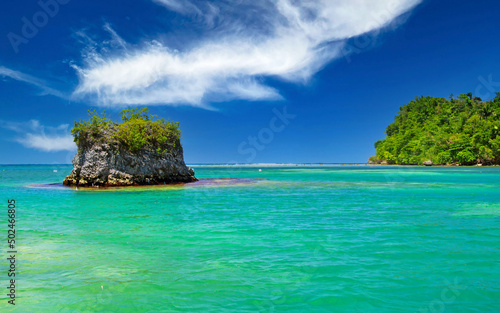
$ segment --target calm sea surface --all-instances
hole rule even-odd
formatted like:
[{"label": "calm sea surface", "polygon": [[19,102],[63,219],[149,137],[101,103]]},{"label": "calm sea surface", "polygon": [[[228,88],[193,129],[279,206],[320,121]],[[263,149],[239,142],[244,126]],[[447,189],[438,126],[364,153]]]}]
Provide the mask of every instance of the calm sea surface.
[{"label": "calm sea surface", "polygon": [[[2,232],[0,270],[0,312],[434,312],[500,312],[500,168],[319,167],[250,168],[194,167],[198,178],[236,178],[244,180],[204,180],[200,183],[178,187],[130,188],[98,191],[34,185],[61,182],[70,171],[71,166],[0,166],[0,228]],[[7,303],[7,199],[16,199],[17,268],[15,308]]]}]

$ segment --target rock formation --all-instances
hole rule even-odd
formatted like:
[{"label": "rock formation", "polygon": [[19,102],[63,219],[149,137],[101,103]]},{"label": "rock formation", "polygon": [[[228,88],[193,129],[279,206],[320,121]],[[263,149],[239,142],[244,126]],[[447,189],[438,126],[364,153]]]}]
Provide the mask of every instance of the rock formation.
[{"label": "rock formation", "polygon": [[117,126],[116,124],[99,131],[99,136],[88,136],[81,140],[77,141],[78,151],[73,160],[73,169],[70,175],[65,178],[63,184],[71,186],[115,186],[148,185],[184,183],[196,181],[193,170],[185,165],[183,157],[183,150],[179,140],[177,144],[170,142],[165,143],[161,146],[147,145],[136,151],[131,150],[116,139]]}]

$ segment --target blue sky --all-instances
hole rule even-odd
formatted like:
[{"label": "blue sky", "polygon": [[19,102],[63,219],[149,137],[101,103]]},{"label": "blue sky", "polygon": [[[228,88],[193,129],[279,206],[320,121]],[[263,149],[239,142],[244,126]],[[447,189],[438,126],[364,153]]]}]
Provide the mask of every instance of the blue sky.
[{"label": "blue sky", "polygon": [[393,119],[400,107],[419,95],[445,97],[471,92],[487,100],[500,90],[500,44],[498,40],[500,3],[493,1],[358,0],[314,1],[271,0],[235,1],[126,0],[118,1],[43,0],[37,1],[9,1],[3,4],[0,16],[0,164],[70,163],[75,151],[69,132],[74,121],[85,117],[90,106],[105,111],[116,120],[120,109],[147,105],[152,113],[180,122],[186,163],[365,163],[374,152],[373,143],[385,137],[384,129]]}]

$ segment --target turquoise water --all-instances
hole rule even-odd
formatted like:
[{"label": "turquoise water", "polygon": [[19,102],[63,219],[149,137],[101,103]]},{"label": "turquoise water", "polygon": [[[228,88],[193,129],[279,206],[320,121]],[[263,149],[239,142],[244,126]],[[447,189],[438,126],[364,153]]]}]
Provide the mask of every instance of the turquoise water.
[{"label": "turquoise water", "polygon": [[335,167],[321,168],[284,167],[280,168],[235,168],[195,167],[197,178],[256,178],[264,180],[223,183],[208,181],[192,186],[107,190],[74,190],[56,186],[42,188],[32,185],[59,182],[72,170],[69,166],[0,166],[1,227],[3,239],[7,237],[7,198],[17,200],[17,295],[15,309],[7,303],[7,242],[1,241],[0,281],[3,292],[0,296],[0,312],[500,312],[500,168]]}]

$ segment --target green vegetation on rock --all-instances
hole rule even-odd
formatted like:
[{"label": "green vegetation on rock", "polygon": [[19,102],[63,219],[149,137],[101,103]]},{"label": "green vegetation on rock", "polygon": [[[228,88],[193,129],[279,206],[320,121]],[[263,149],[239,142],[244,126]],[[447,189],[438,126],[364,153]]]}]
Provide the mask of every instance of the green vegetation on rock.
[{"label": "green vegetation on rock", "polygon": [[484,102],[470,93],[449,99],[430,97],[418,97],[401,108],[393,123],[388,126],[386,130],[387,138],[375,143],[376,156],[370,158],[370,163],[378,163],[385,162],[389,164],[412,165],[421,165],[430,160],[435,164],[457,164],[466,165],[483,164],[487,165],[500,164],[500,92],[494,99]]},{"label": "green vegetation on rock", "polygon": [[115,123],[108,118],[104,112],[99,114],[94,110],[89,110],[89,119],[85,121],[75,121],[74,127],[71,131],[75,142],[79,148],[98,142],[108,144],[118,150],[125,149],[134,153],[144,149],[153,149],[159,153],[170,152],[174,149],[180,148],[180,141],[181,135],[178,123],[154,118],[157,116],[148,114],[148,107],[140,108],[127,109],[120,111],[122,123]]}]

